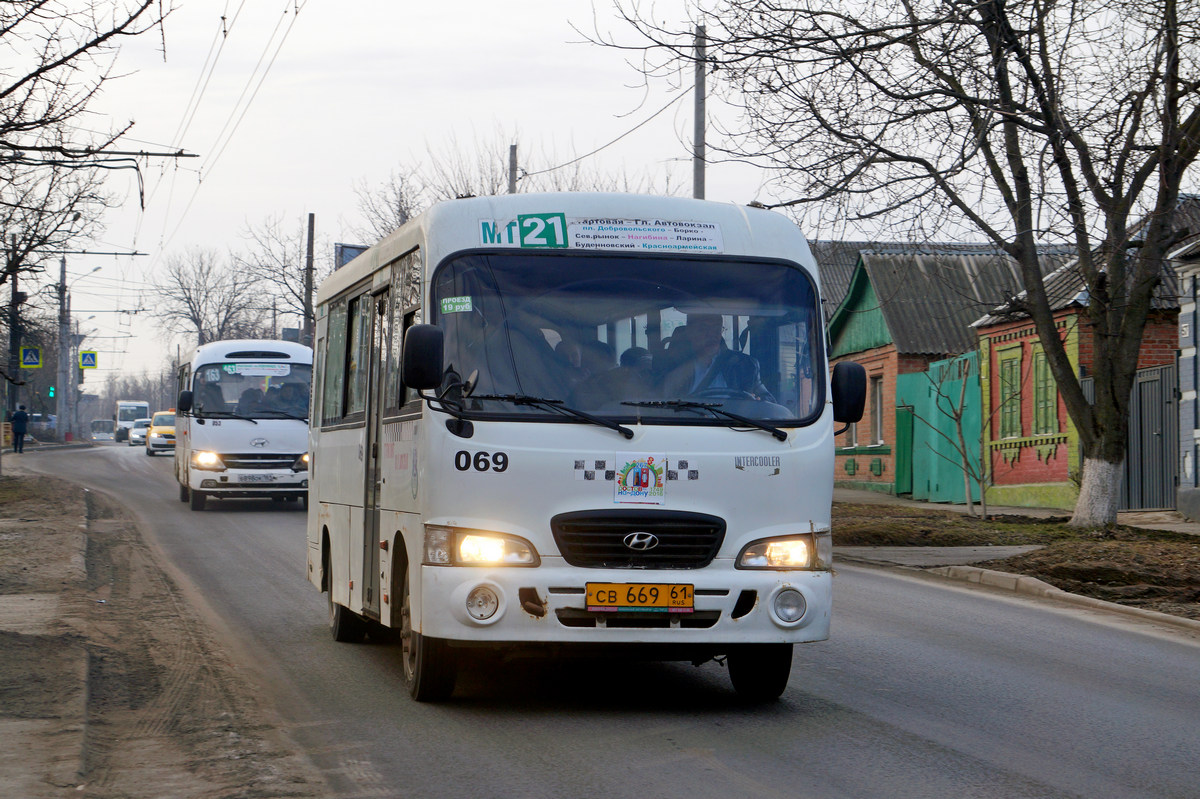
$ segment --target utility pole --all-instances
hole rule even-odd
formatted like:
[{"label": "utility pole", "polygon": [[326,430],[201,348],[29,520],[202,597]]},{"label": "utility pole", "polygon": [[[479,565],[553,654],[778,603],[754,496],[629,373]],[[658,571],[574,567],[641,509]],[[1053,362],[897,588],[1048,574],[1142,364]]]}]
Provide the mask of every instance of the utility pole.
[{"label": "utility pole", "polygon": [[56,437],[65,440],[68,424],[67,419],[70,413],[69,404],[68,387],[70,360],[69,323],[70,311],[66,280],[66,256],[60,258],[60,279],[58,287],[59,300],[58,349],[56,387]]},{"label": "utility pole", "polygon": [[314,258],[315,215],[311,212],[308,216],[307,243],[304,288],[304,317],[302,329],[301,343],[312,348],[314,341],[313,282]]},{"label": "utility pole", "polygon": [[705,112],[706,88],[705,84],[706,54],[706,30],[704,26],[697,26],[695,36],[695,63],[693,167],[693,197],[697,199],[705,199],[705,162],[706,154],[705,135],[706,125]]},{"label": "utility pole", "polygon": [[516,194],[518,161],[517,158],[517,144],[512,144],[509,148],[508,181],[508,194]]},{"label": "utility pole", "polygon": [[17,250],[17,234],[12,234],[11,239],[11,248],[8,261],[11,280],[11,300],[9,312],[9,340],[7,408],[9,417],[17,408],[20,390],[20,347],[22,336],[22,327],[20,313],[20,307],[27,296],[18,287]]}]

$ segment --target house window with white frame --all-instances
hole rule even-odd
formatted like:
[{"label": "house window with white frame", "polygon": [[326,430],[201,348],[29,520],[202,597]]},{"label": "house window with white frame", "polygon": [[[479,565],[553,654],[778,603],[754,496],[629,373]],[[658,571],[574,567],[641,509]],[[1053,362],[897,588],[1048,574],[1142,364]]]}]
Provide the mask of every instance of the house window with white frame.
[{"label": "house window with white frame", "polygon": [[870,380],[871,436],[871,445],[880,445],[884,443],[883,436],[883,376],[873,376]]}]

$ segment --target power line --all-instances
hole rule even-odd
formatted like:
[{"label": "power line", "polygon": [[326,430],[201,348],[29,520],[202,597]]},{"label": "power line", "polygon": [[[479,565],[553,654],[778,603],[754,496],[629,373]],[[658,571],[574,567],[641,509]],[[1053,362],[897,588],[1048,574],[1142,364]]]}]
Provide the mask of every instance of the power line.
[{"label": "power line", "polygon": [[573,165],[602,151],[615,144],[644,126],[684,98],[693,90],[689,87],[680,94],[673,98],[664,106],[644,120],[607,143],[586,154],[577,157],[562,164],[533,172],[525,172],[521,173],[521,179],[544,174]]},{"label": "power line", "polygon": [[[234,106],[234,110],[214,142],[214,147],[220,146],[202,168],[211,174],[223,152],[233,138],[249,110],[285,43],[301,11],[307,3],[302,3],[295,6],[290,21],[246,102],[242,105],[242,100],[250,87],[279,30],[283,20],[292,4],[289,0],[282,16],[271,35],[242,92]],[[168,244],[182,227],[203,183],[202,178],[197,184],[175,227],[167,239]],[[233,126],[229,128],[232,120]],[[237,110],[240,105],[242,110]],[[160,249],[165,248],[165,243]]]}]

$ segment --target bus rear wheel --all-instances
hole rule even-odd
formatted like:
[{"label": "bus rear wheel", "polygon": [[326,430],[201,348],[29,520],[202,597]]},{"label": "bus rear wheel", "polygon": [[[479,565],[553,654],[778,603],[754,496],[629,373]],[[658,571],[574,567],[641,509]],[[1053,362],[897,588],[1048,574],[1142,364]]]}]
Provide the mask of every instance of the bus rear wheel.
[{"label": "bus rear wheel", "polygon": [[752,702],[772,701],[781,696],[787,685],[790,676],[793,644],[758,644],[741,646],[729,652],[727,661],[731,680],[736,691],[742,698]]},{"label": "bus rear wheel", "polygon": [[404,678],[412,697],[419,702],[435,702],[445,700],[452,694],[457,676],[457,659],[445,640],[424,636],[414,631],[412,627],[409,582],[406,578],[403,591],[401,632],[400,633]]},{"label": "bus rear wheel", "polygon": [[187,485],[181,483],[179,486],[179,502],[189,502],[190,498],[190,493],[189,489]]}]

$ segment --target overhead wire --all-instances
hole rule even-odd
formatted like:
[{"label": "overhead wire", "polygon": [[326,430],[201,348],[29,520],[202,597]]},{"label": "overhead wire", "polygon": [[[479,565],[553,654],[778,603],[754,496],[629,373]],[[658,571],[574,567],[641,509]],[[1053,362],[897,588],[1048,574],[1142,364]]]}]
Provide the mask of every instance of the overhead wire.
[{"label": "overhead wire", "polygon": [[605,144],[587,153],[555,166],[531,172],[522,172],[521,178],[531,177],[551,172],[568,167],[599,153],[608,148],[635,132],[666,111],[693,91],[693,87],[687,87],[683,92],[671,99],[668,103],[634,126]]},{"label": "overhead wire", "polygon": [[[288,0],[284,11],[247,81],[245,86],[224,126],[214,142],[215,153],[201,166],[202,172],[207,174],[212,172],[226,148],[233,138],[257,96],[293,28],[301,10],[307,5],[307,1],[293,5],[292,0]],[[194,189],[182,214],[163,247],[172,240],[182,226],[203,184],[203,175]],[[288,13],[288,7],[292,7],[291,19],[260,75],[259,69],[267,55],[285,17]],[[247,99],[245,94],[252,84],[253,89]]]}]

